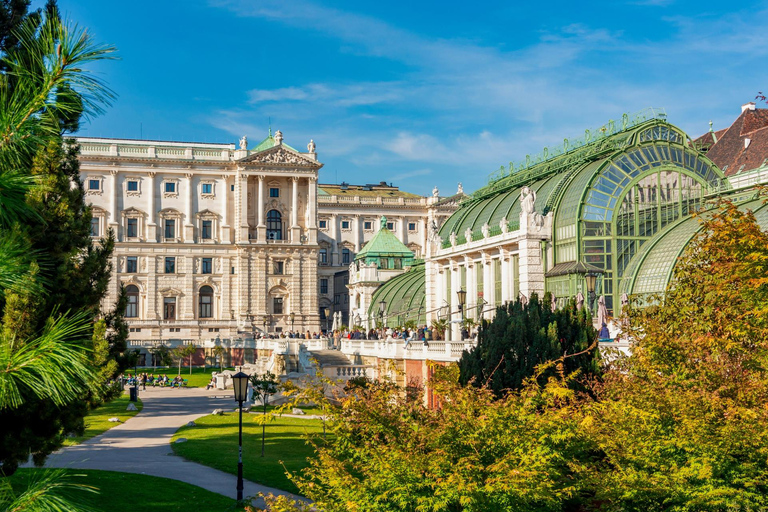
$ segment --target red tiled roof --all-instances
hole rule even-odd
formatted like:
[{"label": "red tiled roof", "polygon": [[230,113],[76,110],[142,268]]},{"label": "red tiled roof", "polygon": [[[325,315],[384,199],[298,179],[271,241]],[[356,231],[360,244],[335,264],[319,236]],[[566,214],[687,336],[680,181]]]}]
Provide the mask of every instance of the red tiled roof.
[{"label": "red tiled roof", "polygon": [[[746,171],[760,167],[768,157],[768,109],[757,109],[753,110],[745,109],[729,128],[715,132],[716,143],[712,144],[712,136],[711,132],[696,139],[693,144],[700,143],[699,147],[711,145],[706,155],[719,167],[724,170],[726,176],[735,175],[740,169]],[[745,147],[746,138],[750,139],[749,145]]]}]

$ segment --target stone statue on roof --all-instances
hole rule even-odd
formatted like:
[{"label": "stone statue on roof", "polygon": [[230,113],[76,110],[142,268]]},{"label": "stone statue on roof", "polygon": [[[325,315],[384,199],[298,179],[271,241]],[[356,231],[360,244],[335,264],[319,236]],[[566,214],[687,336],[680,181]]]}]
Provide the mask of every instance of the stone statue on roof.
[{"label": "stone statue on roof", "polygon": [[438,198],[439,196],[439,191],[436,185],[433,189],[432,194],[432,195],[434,198]]},{"label": "stone statue on roof", "polygon": [[536,195],[535,191],[528,187],[529,186],[524,186],[521,191],[520,202],[521,200],[521,211],[525,214],[530,214],[535,212],[535,205]]},{"label": "stone statue on roof", "polygon": [[463,186],[461,182],[458,183],[457,194],[462,194],[464,193]]},{"label": "stone statue on roof", "polygon": [[432,219],[432,220],[430,224],[430,240],[434,241],[435,240],[436,240],[439,229],[437,223],[435,219]]},{"label": "stone statue on roof", "polygon": [[279,130],[277,130],[274,135],[275,145],[282,145],[283,137],[282,132]]},{"label": "stone statue on roof", "polygon": [[240,150],[247,150],[247,136],[244,135],[244,136],[240,138],[239,142],[239,146]]},{"label": "stone statue on roof", "polygon": [[312,139],[311,139],[307,147],[308,148],[308,152],[311,153],[311,154],[316,152],[316,145]]}]

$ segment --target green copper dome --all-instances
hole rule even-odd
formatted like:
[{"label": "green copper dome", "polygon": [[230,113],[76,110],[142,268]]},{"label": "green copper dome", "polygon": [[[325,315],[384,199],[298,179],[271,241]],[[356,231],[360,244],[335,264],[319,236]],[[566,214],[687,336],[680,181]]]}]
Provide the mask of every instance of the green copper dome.
[{"label": "green copper dome", "polygon": [[367,264],[376,263],[380,269],[397,269],[412,265],[415,258],[413,252],[409,249],[386,227],[387,223],[386,217],[381,217],[381,226],[379,230],[354,258],[356,262],[363,262]]}]

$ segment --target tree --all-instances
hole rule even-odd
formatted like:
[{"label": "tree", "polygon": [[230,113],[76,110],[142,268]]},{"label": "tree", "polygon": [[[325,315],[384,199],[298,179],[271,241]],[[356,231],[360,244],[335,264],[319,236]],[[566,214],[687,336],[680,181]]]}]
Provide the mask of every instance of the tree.
[{"label": "tree", "polygon": [[266,416],[269,397],[277,393],[280,382],[278,378],[272,373],[268,371],[260,375],[253,375],[249,378],[253,388],[254,395],[261,401],[263,409],[263,414],[261,419],[262,427],[262,449],[261,456],[264,457],[265,445],[265,436]]},{"label": "tree", "polygon": [[224,347],[218,344],[214,346],[212,350],[213,354],[218,361],[220,365],[220,371],[223,372],[223,363],[225,351]]},{"label": "tree", "polygon": [[[593,327],[590,315],[586,309],[578,310],[573,299],[563,308],[552,311],[549,292],[541,302],[534,292],[526,305],[519,300],[497,308],[495,317],[491,322],[483,321],[480,327],[478,344],[470,350],[465,350],[459,363],[461,384],[488,385],[499,397],[508,389],[519,389],[527,378],[535,374],[537,366],[548,361],[553,361],[564,355],[571,355],[563,361],[565,372],[570,373],[578,370],[585,379],[599,374],[599,356],[596,343],[597,333]],[[552,374],[551,370],[539,375],[542,383]]]},{"label": "tree", "polygon": [[193,342],[188,344],[179,346],[176,350],[175,354],[178,359],[179,367],[179,374],[180,376],[181,365],[185,357],[189,357],[189,361],[190,375],[192,370],[192,357],[197,351],[197,347]]},{"label": "tree", "polygon": [[692,240],[675,268],[673,279],[664,295],[648,308],[630,308],[629,335],[635,341],[632,357],[618,360],[598,389],[597,400],[591,407],[585,427],[605,454],[604,472],[594,471],[596,498],[606,504],[604,510],[762,510],[768,507],[768,306],[768,235],[760,229],[753,214],[726,201],[701,216],[703,230]]},{"label": "tree", "polygon": [[155,371],[158,364],[161,366],[169,366],[173,364],[173,355],[171,349],[165,345],[159,345],[154,347],[149,350],[154,359]]},{"label": "tree", "polygon": [[[76,148],[63,142],[64,120],[98,113],[110,97],[109,91],[85,70],[88,64],[108,57],[112,49],[94,44],[89,35],[75,26],[61,23],[54,2],[48,2],[44,16],[22,21],[13,35],[19,42],[3,49],[5,73],[0,81],[0,218],[0,319],[2,323],[2,349],[10,360],[19,354],[30,354],[26,348],[69,317],[60,310],[64,304],[75,318],[94,319],[108,279],[108,247],[93,247],[85,224],[90,221],[77,171]],[[96,396],[93,385],[76,387],[82,395],[58,403],[35,393],[33,388],[21,386],[18,391],[22,403],[18,407],[0,409],[0,465],[4,474],[13,474],[19,461],[26,460],[30,453],[37,464],[59,446],[67,433],[81,431],[89,400]],[[57,368],[62,377],[70,377],[68,366],[77,351],[91,352],[94,344],[92,324],[86,320],[86,328],[66,353],[51,352],[47,369]],[[96,372],[88,372],[79,377],[98,379]],[[45,387],[56,385],[47,379]]]}]

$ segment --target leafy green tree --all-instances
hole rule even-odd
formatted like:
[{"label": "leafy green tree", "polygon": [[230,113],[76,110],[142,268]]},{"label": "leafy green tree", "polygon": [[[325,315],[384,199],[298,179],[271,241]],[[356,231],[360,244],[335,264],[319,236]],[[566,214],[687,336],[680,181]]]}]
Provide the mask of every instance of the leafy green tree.
[{"label": "leafy green tree", "polygon": [[714,211],[702,214],[703,230],[695,237],[677,264],[672,281],[665,294],[647,308],[630,308],[628,335],[635,341],[632,357],[617,360],[600,388],[584,427],[605,455],[604,465],[595,467],[592,476],[597,500],[604,504],[603,510],[667,510],[674,511],[765,510],[768,506],[768,276],[768,234],[761,230],[753,214],[724,201]]},{"label": "leafy green tree", "polygon": [[148,350],[153,356],[155,366],[169,366],[173,364],[173,355],[171,349],[165,345],[159,345]]},{"label": "leafy green tree", "polygon": [[[460,362],[460,382],[464,384],[471,383],[476,386],[489,386],[499,397],[508,389],[519,389],[528,378],[536,373],[536,369],[540,364],[556,360],[565,355],[572,356],[564,359],[564,370],[568,373],[579,371],[584,379],[599,373],[599,356],[596,343],[597,333],[593,327],[590,315],[586,309],[578,310],[574,301],[570,301],[565,307],[552,312],[550,294],[546,293],[542,302],[534,292],[526,305],[519,300],[497,308],[493,321],[484,321],[480,327],[478,345],[463,353]],[[545,382],[553,370],[539,375],[540,382]]]},{"label": "leafy green tree", "polygon": [[178,373],[180,376],[181,366],[184,358],[189,357],[189,363],[190,375],[192,371],[192,357],[197,351],[198,347],[193,343],[188,344],[179,346],[175,351],[175,356],[178,360],[179,366],[179,371]]},{"label": "leafy green tree", "polygon": [[264,457],[265,445],[265,439],[266,415],[269,398],[273,395],[277,393],[280,382],[278,378],[272,373],[268,371],[260,375],[253,375],[249,378],[253,388],[254,395],[261,401],[263,409],[263,414],[261,419],[262,429],[262,449],[261,456]]},{"label": "leafy green tree", "polygon": [[218,361],[220,365],[220,371],[223,372],[224,356],[226,352],[223,346],[218,344],[213,347],[212,352],[215,357]]}]

